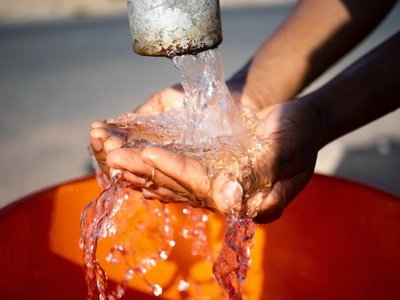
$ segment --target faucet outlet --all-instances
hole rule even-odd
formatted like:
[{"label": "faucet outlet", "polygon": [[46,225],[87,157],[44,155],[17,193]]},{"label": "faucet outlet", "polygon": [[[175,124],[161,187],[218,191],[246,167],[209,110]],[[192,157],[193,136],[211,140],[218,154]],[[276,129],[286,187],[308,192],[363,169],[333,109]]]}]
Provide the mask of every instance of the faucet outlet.
[{"label": "faucet outlet", "polygon": [[222,37],[221,22],[219,0],[128,0],[128,10],[133,49],[138,54],[149,56],[161,56],[172,57],[176,55],[191,54],[195,54],[208,49],[216,48],[222,41]]}]

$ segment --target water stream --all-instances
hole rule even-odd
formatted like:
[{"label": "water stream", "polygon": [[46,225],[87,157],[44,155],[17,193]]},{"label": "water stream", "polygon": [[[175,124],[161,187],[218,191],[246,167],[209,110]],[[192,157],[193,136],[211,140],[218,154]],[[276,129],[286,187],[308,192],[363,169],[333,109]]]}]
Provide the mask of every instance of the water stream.
[{"label": "water stream", "polygon": [[[147,283],[149,290],[158,297],[163,291],[161,285],[149,282],[146,277],[146,271],[155,267],[158,261],[167,259],[169,254],[175,243],[176,234],[192,241],[192,255],[199,255],[207,260],[214,259],[213,272],[216,280],[225,291],[231,300],[242,299],[241,288],[251,261],[250,251],[254,234],[254,224],[246,206],[246,199],[255,191],[249,191],[238,204],[226,213],[226,231],[223,246],[217,258],[213,258],[206,238],[207,216],[202,210],[188,207],[182,211],[186,220],[180,232],[174,234],[171,223],[175,216],[170,216],[168,205],[146,200],[126,183],[121,180],[117,170],[110,180],[99,174],[108,184],[98,198],[87,206],[82,215],[82,245],[84,253],[85,273],[88,289],[88,299],[121,299],[125,287],[132,278],[139,278]],[[228,170],[240,175],[242,179],[251,176],[258,148],[262,147],[262,142],[253,134],[249,134],[253,125],[251,117],[240,115],[226,87],[218,50],[209,50],[194,56],[180,56],[173,59],[174,63],[181,71],[184,90],[183,109],[152,116],[140,116],[133,113],[129,113],[110,121],[126,132],[129,137],[126,147],[133,147],[140,150],[150,145],[156,145],[189,157],[200,160],[207,166],[208,176],[212,179],[220,170]],[[126,238],[112,248],[107,261],[113,263],[124,263],[127,270],[123,279],[114,291],[110,291],[107,284],[107,278],[96,256],[98,240],[125,230]],[[128,230],[115,220],[122,213],[135,215],[136,224]],[[140,239],[152,239],[158,232],[158,237],[150,249],[140,249]],[[183,292],[196,286],[183,278],[176,289]]]}]

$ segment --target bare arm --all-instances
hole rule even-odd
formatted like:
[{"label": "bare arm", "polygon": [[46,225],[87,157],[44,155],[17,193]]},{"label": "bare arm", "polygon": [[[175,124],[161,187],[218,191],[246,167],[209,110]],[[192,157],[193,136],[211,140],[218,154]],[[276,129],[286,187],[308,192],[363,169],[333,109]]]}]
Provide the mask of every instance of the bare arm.
[{"label": "bare arm", "polygon": [[[367,35],[385,15],[395,1],[383,0],[360,1],[318,0],[304,0],[298,6],[290,18],[279,30],[256,54],[250,63],[230,81],[230,88],[236,88],[240,97],[248,99],[248,103],[254,108],[259,109],[265,146],[260,152],[253,178],[266,178],[272,186],[255,186],[261,190],[252,198],[263,201],[257,222],[267,223],[279,217],[283,210],[304,187],[312,176],[319,148],[337,137],[370,121],[398,107],[400,92],[396,85],[400,85],[399,38],[398,34],[378,49],[366,56],[321,89],[294,101],[288,102],[302,89]],[[227,197],[225,192],[229,182],[215,177],[208,178],[207,169],[203,164],[156,147],[150,147],[139,153],[134,149],[108,145],[110,128],[97,128],[93,130],[92,141],[96,138],[103,142],[108,166],[124,170],[125,179],[142,190],[144,195],[151,198],[190,203],[204,203],[212,207],[220,207],[216,203],[217,195]],[[157,107],[164,107],[167,102],[160,96],[153,99]],[[239,182],[244,186],[251,186],[253,182]],[[285,103],[268,108],[267,105],[281,103]],[[147,185],[148,177],[155,185]]]},{"label": "bare arm", "polygon": [[314,170],[318,150],[331,141],[400,107],[400,31],[387,41],[360,59],[325,86],[314,92],[296,100],[279,105],[271,111],[266,110],[267,114],[263,121],[264,134],[270,141],[270,146],[266,148],[266,155],[261,156],[260,163],[266,166],[263,171],[266,175],[272,170],[276,173],[274,182],[270,192],[264,198],[256,221],[263,223],[271,222],[280,216],[284,209],[307,184]]},{"label": "bare arm", "polygon": [[253,108],[260,109],[268,105],[283,102],[290,100],[328,68],[349,51],[374,29],[390,10],[396,0],[373,0],[369,1],[355,0],[301,0],[287,20],[267,42],[259,49],[250,62],[229,81],[231,89],[242,92],[251,99]]},{"label": "bare arm", "polygon": [[400,107],[400,31],[385,42],[375,49],[360,59],[339,75],[332,81],[312,94],[306,96],[304,100],[314,106],[322,117],[321,123],[323,130],[323,134],[320,147],[347,133],[384,115]]}]

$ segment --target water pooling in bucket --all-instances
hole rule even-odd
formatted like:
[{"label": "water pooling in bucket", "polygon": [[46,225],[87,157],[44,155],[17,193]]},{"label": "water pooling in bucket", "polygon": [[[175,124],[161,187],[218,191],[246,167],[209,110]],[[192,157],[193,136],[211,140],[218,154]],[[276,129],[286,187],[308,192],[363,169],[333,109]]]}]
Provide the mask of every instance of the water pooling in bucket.
[{"label": "water pooling in bucket", "polygon": [[[206,260],[212,260],[215,279],[225,290],[231,299],[242,299],[241,290],[250,262],[250,251],[254,230],[252,219],[256,213],[260,203],[247,203],[247,199],[257,191],[248,190],[243,196],[243,190],[239,183],[253,175],[253,167],[257,160],[257,154],[263,146],[263,142],[255,133],[256,119],[248,114],[239,115],[225,84],[218,50],[208,50],[195,56],[187,55],[174,57],[174,63],[182,72],[182,84],[185,90],[182,109],[151,116],[143,116],[129,113],[110,121],[122,132],[126,135],[128,141],[124,147],[131,147],[139,150],[152,145],[161,147],[199,161],[205,166],[211,179],[221,176],[232,178],[228,185],[230,190],[224,199],[220,199],[217,207],[226,212],[226,231],[224,243],[217,258],[213,255],[205,237],[207,214],[202,210],[190,207],[184,208],[182,212],[186,220],[180,232],[172,232],[170,224],[175,216],[168,210],[169,205],[154,201],[145,200],[140,193],[132,192],[132,187],[120,179],[120,172],[116,169],[104,190],[96,200],[87,206],[82,216],[82,245],[84,252],[85,273],[89,289],[88,299],[117,299],[122,296],[125,287],[131,279],[143,279],[155,296],[161,295],[163,286],[156,282],[147,282],[146,273],[155,267],[158,261],[167,259],[177,235],[192,241],[192,254],[201,256]],[[128,238],[131,231],[131,237],[115,245],[111,250],[108,261],[112,263],[122,263],[126,265],[126,272],[121,282],[113,292],[108,288],[107,278],[96,257],[96,250],[99,239],[111,235],[118,235],[118,231],[125,231]],[[196,295],[199,283],[187,282],[184,277],[176,288],[180,291]],[[119,215],[129,214],[135,218],[134,228],[127,229],[117,221]],[[144,243],[147,247],[141,247],[141,238],[155,243]]]}]

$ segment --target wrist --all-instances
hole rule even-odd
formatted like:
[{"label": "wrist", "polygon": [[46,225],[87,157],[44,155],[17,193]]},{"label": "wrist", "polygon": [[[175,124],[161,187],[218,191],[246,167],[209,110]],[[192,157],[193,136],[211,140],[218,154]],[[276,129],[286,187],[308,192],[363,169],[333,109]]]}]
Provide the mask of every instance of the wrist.
[{"label": "wrist", "polygon": [[278,99],[274,99],[273,92],[271,88],[271,85],[268,80],[269,76],[267,71],[257,68],[249,63],[236,73],[226,82],[229,89],[234,96],[238,94],[240,105],[259,111],[271,105],[283,102]]},{"label": "wrist", "polygon": [[316,136],[317,137],[317,141],[316,145],[318,150],[322,149],[326,145],[331,142],[329,130],[331,126],[330,124],[329,109],[327,108],[327,104],[326,100],[327,96],[320,92],[318,91],[306,95],[299,99],[298,98],[299,103],[300,101],[307,105],[312,112],[313,117],[313,121],[315,125],[318,132]]},{"label": "wrist", "polygon": [[[240,93],[251,99],[253,108],[260,110],[272,105],[284,103],[292,100],[301,90],[304,86],[303,77],[307,64],[304,59],[289,59],[276,55],[270,55],[266,54],[261,51],[248,63],[228,80],[227,84],[232,93]],[[293,73],[303,75],[293,76]]]}]

